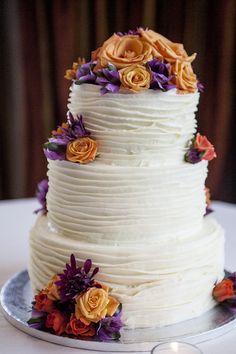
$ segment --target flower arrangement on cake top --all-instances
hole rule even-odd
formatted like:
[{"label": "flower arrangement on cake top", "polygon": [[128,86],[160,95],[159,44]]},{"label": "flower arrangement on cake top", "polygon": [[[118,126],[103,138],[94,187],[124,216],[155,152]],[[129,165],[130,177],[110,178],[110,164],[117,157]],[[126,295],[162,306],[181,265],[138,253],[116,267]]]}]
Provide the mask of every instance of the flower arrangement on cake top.
[{"label": "flower arrangement on cake top", "polygon": [[85,128],[82,115],[74,117],[69,111],[67,118],[67,122],[58,127],[57,130],[52,130],[52,135],[44,145],[44,153],[47,158],[53,160],[67,160],[73,162],[77,162],[81,164],[85,164],[93,161],[97,155],[97,144],[95,140],[89,137],[91,133],[87,130]]},{"label": "flower arrangement on cake top", "polygon": [[32,316],[28,322],[29,326],[33,328],[45,331],[61,336],[68,336],[72,338],[83,339],[90,337],[91,338],[103,341],[120,339],[120,330],[123,325],[121,318],[121,305],[118,300],[110,294],[110,290],[105,284],[98,282],[94,279],[99,270],[98,266],[92,270],[92,261],[88,258],[82,266],[77,266],[75,256],[72,254],[70,258],[70,264],[66,264],[66,267],[63,272],[52,277],[47,286],[36,295],[33,303]]},{"label": "flower arrangement on cake top", "polygon": [[91,60],[88,62],[79,58],[77,62],[73,63],[72,69],[66,71],[65,78],[69,80],[74,80],[75,84],[79,85],[85,83],[89,83],[101,86],[101,94],[109,92],[117,93],[120,89],[135,93],[148,89],[167,91],[176,87],[178,93],[192,93],[203,88],[194,72],[191,64],[196,56],[196,52],[189,57],[182,44],[172,42],[163,36],[149,29],[138,28],[135,30],[130,30],[126,33],[115,33],[91,54]]}]

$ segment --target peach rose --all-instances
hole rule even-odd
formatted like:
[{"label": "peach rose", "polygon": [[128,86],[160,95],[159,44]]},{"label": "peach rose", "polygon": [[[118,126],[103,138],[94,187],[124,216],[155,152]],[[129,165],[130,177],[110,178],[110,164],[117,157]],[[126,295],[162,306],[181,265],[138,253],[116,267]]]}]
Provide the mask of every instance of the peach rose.
[{"label": "peach rose", "polygon": [[120,36],[113,34],[103,45],[92,53],[92,60],[98,60],[99,62],[98,66],[105,67],[110,63],[114,64],[118,69],[126,67],[135,64],[145,63],[151,60],[155,57],[159,57],[159,54],[154,47],[143,38],[138,36],[132,35],[128,35]]},{"label": "peach rose", "polygon": [[197,132],[196,138],[194,144],[194,148],[198,149],[200,151],[204,152],[204,154],[202,157],[202,159],[209,161],[210,161],[217,156],[215,152],[214,146],[210,143],[206,137],[207,136],[203,136],[198,133]]},{"label": "peach rose", "polygon": [[86,325],[82,322],[76,318],[74,314],[72,314],[71,317],[70,321],[67,325],[65,330],[67,334],[72,334],[76,336],[80,335],[81,336],[85,336],[87,337],[94,336],[96,332],[96,329],[95,329],[93,324],[87,325]]},{"label": "peach rose", "polygon": [[49,313],[53,311],[55,307],[54,308],[54,304],[52,300],[48,298],[47,294],[44,292],[42,292],[35,296],[35,300],[34,309],[38,311],[45,312]]},{"label": "peach rose", "polygon": [[94,160],[96,156],[97,152],[97,145],[96,141],[90,138],[86,137],[82,137],[75,140],[68,144],[67,147],[66,156],[67,160],[74,162],[78,162],[82,164],[85,164],[90,162]]},{"label": "peach rose", "polygon": [[134,92],[137,92],[148,89],[150,87],[151,75],[147,68],[145,66],[139,65],[131,65],[126,68],[119,70],[120,80],[122,84],[122,86],[120,87],[130,90]]},{"label": "peach rose", "polygon": [[196,76],[194,73],[190,62],[177,60],[176,61],[174,65],[173,64],[171,69],[175,79],[176,86],[179,91],[179,93],[192,93],[196,91],[197,89],[197,83],[198,81]]},{"label": "peach rose", "polygon": [[60,300],[59,288],[58,287],[55,283],[55,282],[60,280],[60,279],[56,274],[49,282],[44,290],[44,291],[47,295],[49,299],[54,301],[56,300]]},{"label": "peach rose", "polygon": [[138,31],[141,36],[141,38],[144,38],[150,45],[154,46],[160,57],[161,57],[170,63],[174,63],[177,60],[182,60],[186,61],[191,62],[195,59],[196,55],[196,53],[192,54],[194,55],[188,56],[188,55],[184,48],[183,44],[179,43],[175,43],[169,40],[163,36],[151,30],[145,30],[141,28],[140,27]]},{"label": "peach rose", "polygon": [[76,318],[82,322],[86,325],[88,325],[92,322],[97,323],[102,319],[106,317],[106,315],[111,316],[113,315],[119,306],[119,302],[114,298],[109,295],[108,291],[104,290],[108,288],[100,288],[92,287],[86,291],[83,295],[78,296],[76,299],[75,314]]},{"label": "peach rose", "polygon": [[54,330],[55,334],[60,335],[65,331],[67,323],[67,320],[65,316],[60,311],[56,310],[55,310],[47,316],[46,323],[47,324],[45,324],[47,328],[51,328]]}]

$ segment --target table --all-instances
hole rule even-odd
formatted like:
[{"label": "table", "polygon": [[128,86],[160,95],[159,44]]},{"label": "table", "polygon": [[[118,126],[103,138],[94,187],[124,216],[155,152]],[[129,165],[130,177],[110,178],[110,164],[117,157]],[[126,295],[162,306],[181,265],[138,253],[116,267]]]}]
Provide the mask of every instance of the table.
[{"label": "table", "polygon": [[[28,241],[29,229],[33,224],[36,217],[33,211],[37,209],[38,205],[36,199],[18,199],[20,200],[0,201],[0,219],[1,229],[0,233],[1,237],[0,258],[0,288],[11,275],[26,268],[28,260]],[[63,347],[34,338],[16,329],[8,323],[0,311],[0,354],[56,354],[88,354],[90,351]],[[233,271],[236,270],[236,259],[235,255],[236,245],[236,237],[235,233],[236,225],[236,205],[219,202],[214,202],[215,216],[226,231],[226,269]],[[204,354],[236,354],[236,328],[225,335],[208,342],[198,344]]]}]

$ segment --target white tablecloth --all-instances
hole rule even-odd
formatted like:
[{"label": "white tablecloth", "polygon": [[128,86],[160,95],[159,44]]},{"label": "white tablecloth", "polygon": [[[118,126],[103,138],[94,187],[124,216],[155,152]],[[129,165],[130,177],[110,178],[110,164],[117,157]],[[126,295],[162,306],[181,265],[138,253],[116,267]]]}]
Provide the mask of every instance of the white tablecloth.
[{"label": "white tablecloth", "polygon": [[[28,259],[28,240],[29,230],[36,217],[33,211],[39,207],[35,199],[20,199],[22,200],[4,201],[0,201],[0,221],[1,229],[0,233],[1,237],[0,256],[0,287],[11,276],[15,273],[26,268]],[[73,354],[88,354],[88,351],[58,346],[32,337],[16,329],[8,323],[0,312],[0,354],[50,354],[54,353]],[[226,269],[231,270],[236,270],[236,237],[235,233],[236,225],[236,205],[234,205],[218,202],[214,202],[215,215],[226,231]],[[198,344],[204,354],[236,354],[236,328],[225,335],[208,342]]]}]

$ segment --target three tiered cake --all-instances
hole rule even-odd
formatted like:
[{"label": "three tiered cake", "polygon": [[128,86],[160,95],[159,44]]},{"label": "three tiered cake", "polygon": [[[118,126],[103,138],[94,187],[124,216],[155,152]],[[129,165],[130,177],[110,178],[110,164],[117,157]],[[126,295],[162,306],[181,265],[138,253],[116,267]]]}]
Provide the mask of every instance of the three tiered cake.
[{"label": "three tiered cake", "polygon": [[206,198],[205,183],[208,161],[215,157],[214,148],[204,136],[196,133],[197,125],[195,117],[201,86],[190,65],[196,55],[188,56],[182,44],[172,42],[152,31],[140,28],[134,31],[115,34],[93,53],[91,61],[87,63],[81,60],[74,64],[72,69],[67,71],[66,77],[73,80],[70,90],[67,121],[55,130],[45,146],[45,154],[48,159],[48,174],[49,186],[46,205],[47,213],[41,213],[31,231],[30,242],[30,261],[29,272],[34,291],[42,289],[54,274],[60,272],[72,252],[81,263],[90,257],[100,270],[97,280],[110,286],[113,295],[123,304],[122,319],[127,328],[139,328],[169,325],[201,315],[216,304],[212,296],[213,285],[222,280],[224,261],[224,231],[211,216],[206,216]]}]

